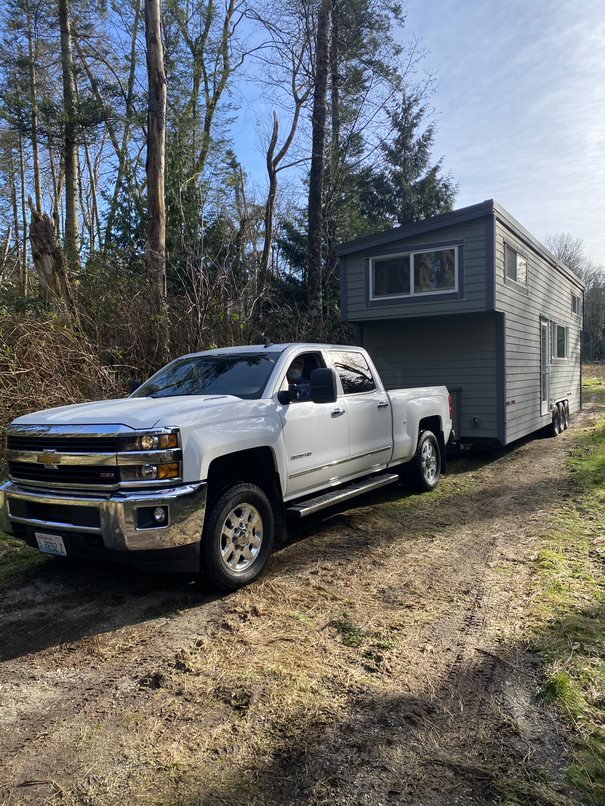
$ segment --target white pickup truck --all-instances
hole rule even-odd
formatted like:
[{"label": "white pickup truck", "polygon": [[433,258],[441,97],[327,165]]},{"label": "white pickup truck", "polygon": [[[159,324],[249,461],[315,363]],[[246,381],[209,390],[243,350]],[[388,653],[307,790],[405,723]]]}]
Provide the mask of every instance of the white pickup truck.
[{"label": "white pickup truck", "polygon": [[275,540],[285,540],[287,517],[300,518],[396,480],[405,472],[419,490],[434,490],[445,465],[445,447],[451,435],[451,411],[445,386],[386,391],[367,353],[360,347],[318,344],[266,345],[217,349],[180,357],[156,373],[128,398],[59,407],[17,418],[7,429],[7,461],[9,481],[0,487],[0,528],[44,552],[57,555],[97,557],[130,562],[138,567],[202,572],[220,589],[234,589],[255,579],[265,566]]}]

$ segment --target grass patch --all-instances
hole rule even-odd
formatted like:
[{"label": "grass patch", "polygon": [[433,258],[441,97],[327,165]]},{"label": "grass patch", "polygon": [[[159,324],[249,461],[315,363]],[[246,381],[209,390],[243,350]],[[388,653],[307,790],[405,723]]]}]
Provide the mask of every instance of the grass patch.
[{"label": "grass patch", "polygon": [[366,630],[355,624],[346,618],[334,620],[330,623],[337,631],[340,635],[343,644],[350,647],[359,647],[364,641],[368,634]]},{"label": "grass patch", "polygon": [[48,560],[42,553],[36,551],[27,545],[22,541],[0,532],[0,584],[4,584],[35,569]]},{"label": "grass patch", "polygon": [[[544,700],[553,703],[572,725],[573,746],[568,778],[571,784],[582,791],[587,803],[605,804],[605,541],[602,526],[605,521],[605,418],[580,437],[568,462],[576,489],[573,497],[553,513],[539,557],[534,608],[535,644],[547,662],[540,693]],[[596,397],[597,408],[605,408],[605,378],[588,378],[587,386]]]}]

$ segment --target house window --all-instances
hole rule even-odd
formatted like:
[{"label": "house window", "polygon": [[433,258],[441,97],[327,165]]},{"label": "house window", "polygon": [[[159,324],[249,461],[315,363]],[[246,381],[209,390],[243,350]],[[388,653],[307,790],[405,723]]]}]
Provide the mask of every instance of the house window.
[{"label": "house window", "polygon": [[456,291],[458,287],[458,251],[456,246],[431,250],[405,253],[370,259],[371,299],[389,298],[433,294]]},{"label": "house window", "polygon": [[581,316],[581,298],[577,295],[572,293],[571,297],[572,309],[572,313]]},{"label": "house window", "polygon": [[523,285],[527,285],[527,259],[507,244],[505,244],[505,277],[513,281]]},{"label": "house window", "polygon": [[567,327],[556,323],[552,323],[552,357],[556,359],[564,359],[568,358],[568,353],[569,331]]},{"label": "house window", "polygon": [[344,351],[332,352],[335,368],[342,384],[344,395],[356,394],[373,391],[376,387],[371,371],[364,356],[360,353]]}]

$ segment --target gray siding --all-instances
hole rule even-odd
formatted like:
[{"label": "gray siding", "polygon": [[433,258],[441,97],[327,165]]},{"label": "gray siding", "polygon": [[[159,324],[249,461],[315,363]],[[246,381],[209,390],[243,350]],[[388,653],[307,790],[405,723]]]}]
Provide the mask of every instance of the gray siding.
[{"label": "gray siding", "polygon": [[[399,319],[381,322],[369,321],[363,324],[363,346],[369,351],[386,386],[391,389],[427,385],[446,385],[452,391],[460,389],[460,410],[457,414],[458,436],[470,439],[498,438],[498,396],[497,335],[496,316],[492,314],[476,314],[409,321]],[[474,418],[478,418],[478,424],[474,425]]]},{"label": "gray siding", "polygon": [[[452,314],[484,311],[492,308],[491,287],[490,282],[493,259],[493,215],[485,215],[464,223],[443,227],[434,231],[394,241],[382,246],[369,246],[345,256],[342,261],[343,274],[346,278],[343,296],[343,308],[347,320],[351,322]],[[411,299],[370,301],[369,286],[368,259],[380,255],[407,251],[411,248],[425,247],[429,248],[437,244],[447,245],[449,243],[461,244],[462,266],[458,284],[463,286],[459,298],[441,298],[437,295]]]},{"label": "gray siding", "polygon": [[[456,426],[459,436],[469,442],[490,437],[506,444],[550,423],[551,413],[541,415],[541,320],[568,328],[568,359],[550,359],[550,384],[549,407],[559,400],[568,400],[572,414],[581,407],[581,369],[580,365],[581,317],[572,313],[572,292],[583,298],[583,284],[495,201],[489,201],[407,227],[352,241],[340,248],[341,262],[343,318],[355,324],[362,344],[370,350],[388,388],[445,383],[459,402]],[[369,258],[449,244],[460,244],[459,293],[431,296],[369,301]],[[505,278],[504,259],[505,242],[527,259],[528,282],[523,286]]]},{"label": "gray siding", "polygon": [[[571,291],[582,297],[582,290],[557,268],[554,260],[550,261],[540,254],[523,238],[523,234],[497,219],[495,245],[496,309],[505,313],[506,320],[505,341],[507,440],[512,441],[536,430],[550,422],[550,414],[541,416],[541,381],[540,322],[542,318],[569,328],[569,359],[552,359],[551,368],[550,397],[552,403],[558,399],[568,399],[572,413],[580,409],[580,354],[581,318],[571,312]],[[505,277],[504,257],[505,241],[527,259],[527,286],[521,286]]]}]

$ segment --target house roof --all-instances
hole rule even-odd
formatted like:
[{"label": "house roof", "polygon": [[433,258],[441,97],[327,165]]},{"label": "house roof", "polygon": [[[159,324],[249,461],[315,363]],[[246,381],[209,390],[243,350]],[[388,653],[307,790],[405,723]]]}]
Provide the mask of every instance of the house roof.
[{"label": "house roof", "polygon": [[493,215],[513,230],[515,234],[555,268],[582,289],[586,286],[572,270],[559,260],[507,211],[492,198],[480,203],[442,214],[407,225],[387,230],[342,243],[336,248],[337,255],[341,257],[362,251],[366,253],[373,248],[387,245],[392,242],[436,231],[443,228],[463,223],[479,218]]}]

